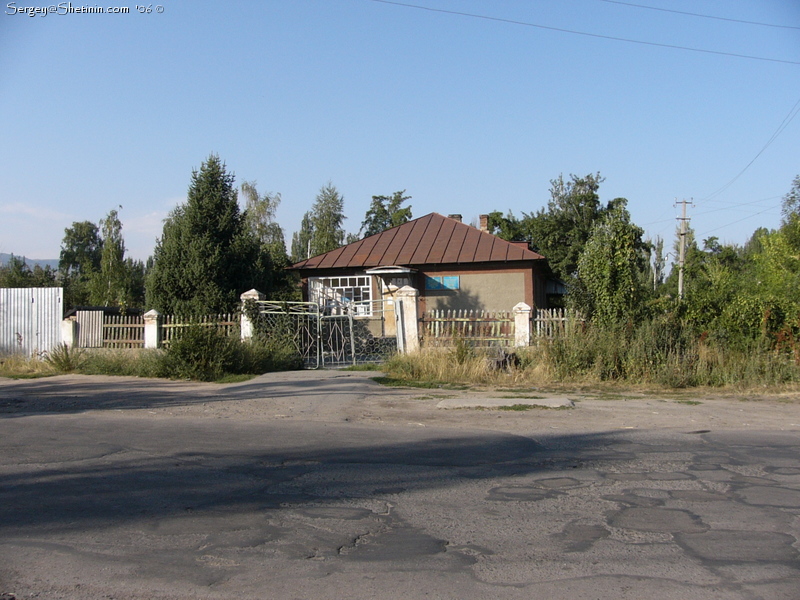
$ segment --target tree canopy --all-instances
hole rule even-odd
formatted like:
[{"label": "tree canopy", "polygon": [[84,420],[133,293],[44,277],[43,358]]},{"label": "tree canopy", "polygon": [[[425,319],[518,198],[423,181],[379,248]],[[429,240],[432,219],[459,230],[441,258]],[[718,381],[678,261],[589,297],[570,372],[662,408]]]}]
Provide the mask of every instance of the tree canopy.
[{"label": "tree canopy", "polygon": [[406,190],[396,191],[392,196],[372,196],[372,202],[366,213],[359,232],[359,238],[370,236],[407,222],[412,218],[411,206],[402,207],[412,197],[405,195]]},{"label": "tree canopy", "polygon": [[156,243],[153,266],[147,278],[147,303],[151,307],[168,314],[196,315],[230,312],[238,305],[240,293],[252,288],[269,293],[270,261],[260,253],[258,243],[239,209],[235,179],[217,155],[212,154],[192,175],[186,202],[174,209],[164,223],[162,235]]},{"label": "tree canopy", "polygon": [[59,265],[59,272],[64,289],[64,301],[66,306],[71,307],[90,304],[90,281],[93,273],[100,269],[100,262],[102,250],[102,241],[98,226],[90,221],[73,222],[71,227],[65,229],[65,233],[61,246]]},{"label": "tree canopy", "polygon": [[624,199],[618,199],[602,218],[594,223],[588,239],[578,260],[577,283],[573,288],[572,297],[573,305],[585,315],[600,325],[611,325],[635,319],[644,312],[644,302],[650,293],[642,274],[647,266],[641,250],[644,244],[642,240],[643,230],[632,223]]},{"label": "tree canopy", "polygon": [[0,265],[0,288],[55,287],[59,285],[57,278],[57,273],[48,265],[42,267],[37,264],[31,269],[24,258],[16,256],[12,254],[6,265]]},{"label": "tree canopy", "polygon": [[580,177],[572,174],[567,181],[562,175],[551,181],[550,196],[547,207],[531,213],[524,213],[522,219],[515,217],[510,211],[504,216],[499,210],[489,214],[488,226],[490,232],[510,241],[528,241],[532,248],[547,258],[555,276],[567,282],[577,271],[578,261],[589,238],[593,226],[622,199],[610,200],[605,207],[600,202],[598,190],[604,179],[597,173]]},{"label": "tree canopy", "polygon": [[343,245],[345,238],[343,223],[346,218],[344,214],[344,199],[332,183],[328,182],[320,190],[310,211],[304,215],[300,230],[293,235],[292,244],[292,261],[295,262],[333,250]]}]

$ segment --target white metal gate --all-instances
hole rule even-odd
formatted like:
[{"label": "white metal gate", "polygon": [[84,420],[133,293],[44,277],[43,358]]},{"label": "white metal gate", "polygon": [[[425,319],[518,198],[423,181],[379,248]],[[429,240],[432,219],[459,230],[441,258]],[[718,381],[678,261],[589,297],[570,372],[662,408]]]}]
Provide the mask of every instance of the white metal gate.
[{"label": "white metal gate", "polygon": [[[316,368],[382,362],[397,351],[396,323],[394,309],[387,310],[387,301],[370,301],[369,311],[362,303],[351,303],[321,307],[316,303],[257,301],[260,323],[256,326],[272,337],[282,339],[293,345],[303,357],[306,368]],[[391,323],[387,324],[387,319],[391,319]]]}]

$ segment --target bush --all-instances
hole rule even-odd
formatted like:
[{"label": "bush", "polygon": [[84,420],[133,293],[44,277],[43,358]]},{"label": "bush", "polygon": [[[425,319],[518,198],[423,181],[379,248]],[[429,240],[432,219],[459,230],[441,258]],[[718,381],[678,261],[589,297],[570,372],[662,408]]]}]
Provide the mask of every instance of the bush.
[{"label": "bush", "polygon": [[291,344],[281,343],[286,340],[259,337],[246,342],[225,335],[212,327],[197,325],[192,325],[185,328],[176,340],[172,341],[164,356],[164,369],[169,377],[211,381],[217,380],[227,374],[259,374],[272,371],[299,369],[303,367],[303,360]]},{"label": "bush", "polygon": [[44,361],[57,372],[62,373],[70,373],[78,370],[81,366],[85,358],[84,351],[78,348],[71,348],[63,343],[49,350],[51,351],[43,354]]},{"label": "bush", "polygon": [[194,324],[184,328],[177,337],[172,341],[167,349],[165,358],[166,368],[171,377],[204,381],[213,381],[220,378],[227,373],[240,373],[238,367],[241,363],[241,342],[218,332],[216,328]]}]

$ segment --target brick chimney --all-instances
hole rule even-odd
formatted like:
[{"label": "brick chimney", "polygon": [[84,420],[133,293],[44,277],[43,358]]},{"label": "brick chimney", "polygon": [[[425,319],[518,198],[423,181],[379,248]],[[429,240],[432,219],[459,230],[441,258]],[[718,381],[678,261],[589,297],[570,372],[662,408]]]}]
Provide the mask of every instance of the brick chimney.
[{"label": "brick chimney", "polygon": [[479,215],[479,227],[480,231],[489,233],[488,223],[488,219],[490,217],[486,214],[483,214]]},{"label": "brick chimney", "polygon": [[451,214],[447,217],[453,219],[459,222],[462,222],[462,215],[460,214]]}]

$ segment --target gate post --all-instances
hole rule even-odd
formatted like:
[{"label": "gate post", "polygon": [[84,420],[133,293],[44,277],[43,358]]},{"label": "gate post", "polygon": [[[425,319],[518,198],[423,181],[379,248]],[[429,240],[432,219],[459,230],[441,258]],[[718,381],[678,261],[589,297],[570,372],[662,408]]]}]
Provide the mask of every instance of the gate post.
[{"label": "gate post", "polygon": [[156,349],[161,347],[161,314],[154,309],[152,309],[143,315],[145,332],[144,333],[145,342],[144,347],[147,349]]},{"label": "gate post", "polygon": [[253,337],[254,329],[252,322],[244,310],[247,300],[262,301],[266,299],[266,295],[254,289],[249,290],[240,295],[241,304],[240,327],[240,339],[243,341],[249,340]]},{"label": "gate post", "polygon": [[78,343],[77,326],[77,321],[73,318],[62,319],[61,326],[61,332],[62,344],[69,348],[77,347]]},{"label": "gate post", "polygon": [[530,329],[530,322],[532,307],[522,301],[513,307],[515,319],[515,347],[526,347],[530,345],[531,334]]},{"label": "gate post", "polygon": [[396,305],[399,309],[398,338],[398,350],[405,354],[412,353],[418,351],[420,347],[419,339],[418,312],[418,303],[419,291],[411,286],[404,286],[396,292]]}]

